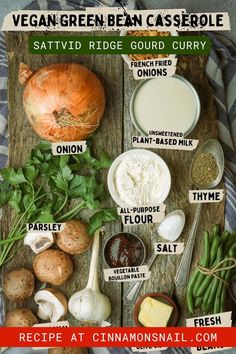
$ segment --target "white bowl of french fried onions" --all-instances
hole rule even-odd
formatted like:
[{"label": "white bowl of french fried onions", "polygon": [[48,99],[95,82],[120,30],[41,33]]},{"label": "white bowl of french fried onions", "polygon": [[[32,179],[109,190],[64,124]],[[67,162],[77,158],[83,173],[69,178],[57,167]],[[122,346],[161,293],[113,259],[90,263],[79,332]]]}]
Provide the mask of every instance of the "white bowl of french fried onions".
[{"label": "white bowl of french fried onions", "polygon": [[[165,54],[156,53],[154,54],[122,54],[122,56],[124,60],[128,65],[132,61],[143,61],[157,59],[157,60],[170,59],[175,58],[176,54],[169,54],[171,55]],[[175,31],[162,31],[146,29],[134,30],[129,30],[125,29],[121,31],[120,35],[123,36],[161,36],[159,37],[168,36],[178,36],[178,33]]]}]

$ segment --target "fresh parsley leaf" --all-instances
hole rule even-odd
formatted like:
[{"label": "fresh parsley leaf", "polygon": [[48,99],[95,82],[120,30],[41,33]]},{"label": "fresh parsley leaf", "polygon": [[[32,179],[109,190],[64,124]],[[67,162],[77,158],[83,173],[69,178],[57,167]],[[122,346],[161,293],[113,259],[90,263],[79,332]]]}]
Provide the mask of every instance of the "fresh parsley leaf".
[{"label": "fresh parsley leaf", "polygon": [[36,165],[36,166],[40,164],[41,164],[41,162],[38,158],[34,157],[32,157],[32,158],[28,160],[28,163],[32,165]]},{"label": "fresh parsley leaf", "polygon": [[53,200],[52,207],[52,212],[53,214],[57,212],[61,207],[65,199],[65,196],[61,194],[57,193],[54,193],[52,196]]},{"label": "fresh parsley leaf", "polygon": [[26,183],[22,184],[21,183],[21,188],[22,194],[31,194],[32,198],[33,198],[32,192],[32,188],[30,184]]},{"label": "fresh parsley leaf", "polygon": [[55,223],[55,221],[53,215],[49,213],[43,212],[39,215],[38,220],[38,222],[41,223]]},{"label": "fresh parsley leaf", "polygon": [[61,174],[63,179],[67,181],[70,181],[73,177],[73,175],[69,167],[68,166],[64,166],[62,169]]},{"label": "fresh parsley leaf", "polygon": [[43,153],[39,150],[35,150],[34,158],[35,156],[40,162],[44,162],[44,157]]},{"label": "fresh parsley leaf", "polygon": [[48,205],[41,208],[40,213],[38,216],[38,217],[37,221],[41,223],[54,223],[55,221],[52,214],[51,210],[52,208],[52,203],[48,203]]},{"label": "fresh parsley leaf", "polygon": [[52,158],[52,154],[50,153],[45,153],[44,156],[44,161],[50,161]]},{"label": "fresh parsley leaf", "polygon": [[85,200],[88,200],[88,198],[94,197],[94,193],[97,186],[97,184],[96,180],[94,176],[77,176],[79,175],[75,176],[74,177],[69,184],[69,186],[68,195],[72,198],[79,198],[79,197]]},{"label": "fresh parsley leaf", "polygon": [[12,191],[11,188],[10,184],[6,181],[1,181],[0,184],[0,207],[1,207],[6,204],[7,204],[11,196]]},{"label": "fresh parsley leaf", "polygon": [[20,202],[21,204],[21,190],[17,189],[13,191],[9,200],[9,205],[18,213],[22,212],[21,211]]},{"label": "fresh parsley leaf", "polygon": [[71,169],[74,171],[79,170],[80,172],[84,170],[85,169],[89,170],[90,173],[94,173],[94,171],[96,160],[95,158],[91,156],[90,149],[87,147],[84,153],[76,155],[72,155],[72,161],[76,161],[76,163],[71,163],[69,164]]},{"label": "fresh parsley leaf", "polygon": [[89,222],[88,231],[90,235],[93,235],[97,229],[98,230],[104,223],[115,221],[119,219],[119,217],[115,208],[108,208],[99,211],[92,216],[89,220]]},{"label": "fresh parsley leaf", "polygon": [[111,157],[107,153],[103,151],[100,156],[99,160],[96,160],[95,164],[94,162],[94,166],[98,169],[109,168],[112,162],[112,161]]},{"label": "fresh parsley leaf", "polygon": [[38,174],[38,169],[36,169],[33,165],[27,164],[23,171],[24,171],[24,175],[28,182],[30,182],[32,184],[36,178]]},{"label": "fresh parsley leaf", "polygon": [[0,174],[3,180],[7,182],[8,182],[9,177],[12,170],[12,168],[10,167],[6,167],[8,168],[4,168],[0,170]]},{"label": "fresh parsley leaf", "polygon": [[78,198],[86,194],[86,187],[85,185],[86,181],[86,177],[85,176],[81,176],[77,175],[69,182],[68,195],[72,198]]},{"label": "fresh parsley leaf", "polygon": [[28,217],[32,216],[37,210],[37,208],[35,204],[36,203],[33,203],[34,200],[32,194],[25,194],[22,199],[22,203],[24,207],[25,210],[28,209]]},{"label": "fresh parsley leaf", "polygon": [[69,155],[61,155],[59,158],[59,165],[61,169],[66,166],[67,166],[69,159]]},{"label": "fresh parsley leaf", "polygon": [[73,179],[73,175],[69,167],[67,166],[63,167],[62,169],[60,173],[59,171],[55,178],[52,175],[52,178],[56,185],[56,187],[65,192],[69,191],[68,190],[68,182]]},{"label": "fresh parsley leaf", "polygon": [[86,207],[91,210],[94,210],[99,208],[101,203],[99,201],[92,198],[90,198],[88,197],[86,201]]},{"label": "fresh parsley leaf", "polygon": [[6,168],[1,170],[1,175],[6,182],[7,180],[10,184],[15,185],[22,183],[27,182],[23,173],[22,168],[21,168],[17,171],[16,171],[12,168]]},{"label": "fresh parsley leaf", "polygon": [[96,161],[96,159],[95,158],[91,156],[91,151],[89,147],[87,147],[85,151],[84,152],[84,153],[77,155],[76,154],[77,160],[78,161],[83,164],[86,163],[87,165],[87,163],[91,165],[93,165]]},{"label": "fresh parsley leaf", "polygon": [[45,140],[41,140],[36,146],[34,149],[35,150],[47,151],[51,151],[51,143]]}]

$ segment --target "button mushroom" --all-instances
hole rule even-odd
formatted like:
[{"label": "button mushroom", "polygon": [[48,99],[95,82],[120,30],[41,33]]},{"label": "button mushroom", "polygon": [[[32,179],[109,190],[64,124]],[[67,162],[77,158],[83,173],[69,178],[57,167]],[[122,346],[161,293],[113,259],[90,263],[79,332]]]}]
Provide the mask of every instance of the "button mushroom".
[{"label": "button mushroom", "polygon": [[42,233],[36,232],[28,232],[24,239],[24,244],[29,246],[32,250],[33,252],[37,254],[49,248],[54,242],[54,237],[53,233],[49,232]]},{"label": "button mushroom", "polygon": [[58,247],[67,253],[72,254],[80,254],[88,250],[88,249],[91,245],[92,241],[92,237],[89,235],[87,230],[88,226],[85,222],[77,220],[70,220],[66,222],[65,223],[64,230],[59,233],[56,234],[57,238],[56,239],[56,243]]},{"label": "button mushroom", "polygon": [[73,264],[71,258],[64,252],[60,250],[49,249],[37,254],[33,262],[33,268],[36,278],[43,282],[49,283],[53,285],[58,286],[64,284],[73,272]]},{"label": "button mushroom", "polygon": [[45,288],[47,289],[40,290],[36,293],[34,299],[36,303],[39,307],[38,313],[38,317],[44,320],[50,320],[51,322],[55,322],[59,321],[62,317],[66,315],[67,311],[67,300],[64,294],[60,291],[56,289],[50,288]]},{"label": "button mushroom", "polygon": [[5,275],[3,283],[3,291],[5,295],[9,300],[14,301],[18,303],[22,302],[28,298],[33,294],[35,283],[35,281],[34,276],[30,270],[23,268],[22,268],[11,271]]},{"label": "button mushroom", "polygon": [[16,309],[9,312],[8,313],[6,316],[5,321],[5,326],[8,327],[31,327],[36,324],[38,323],[38,321],[36,317],[34,315],[31,310],[24,308],[19,308],[21,309]]}]

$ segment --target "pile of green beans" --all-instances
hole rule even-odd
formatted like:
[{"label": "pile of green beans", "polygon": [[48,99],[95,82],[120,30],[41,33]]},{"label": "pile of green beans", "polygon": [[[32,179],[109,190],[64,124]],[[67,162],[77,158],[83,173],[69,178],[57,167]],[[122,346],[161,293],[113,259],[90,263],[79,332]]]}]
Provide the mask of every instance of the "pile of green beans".
[{"label": "pile of green beans", "polygon": [[[220,270],[215,273],[218,277],[218,278],[212,275],[208,275],[201,272],[197,266],[189,281],[186,296],[187,305],[188,309],[191,314],[197,309],[201,309],[204,314],[210,314],[219,313],[224,311],[227,288],[230,281],[236,279],[236,267],[226,270]],[[202,267],[208,269],[212,269],[222,261],[227,260],[221,264],[219,268],[223,268],[232,265],[232,261],[225,259],[230,258],[236,258],[236,232],[232,233],[225,231],[221,232],[219,225],[214,225],[211,232],[205,231],[204,234],[204,252],[198,263]]]}]

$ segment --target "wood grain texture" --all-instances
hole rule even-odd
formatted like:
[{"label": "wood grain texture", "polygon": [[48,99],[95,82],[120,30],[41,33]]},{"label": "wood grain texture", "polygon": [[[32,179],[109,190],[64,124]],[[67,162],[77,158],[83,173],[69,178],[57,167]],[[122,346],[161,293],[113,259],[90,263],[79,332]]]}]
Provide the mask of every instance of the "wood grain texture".
[{"label": "wood grain texture", "polygon": [[[27,48],[28,34],[8,33],[7,38],[7,43],[9,59],[9,131],[10,137],[9,152],[9,165],[16,167],[22,164],[28,156],[33,146],[37,143],[39,139],[30,127],[22,106],[22,88],[18,82],[18,69],[20,61],[26,62],[34,71],[48,64],[59,62],[78,62],[84,64],[95,72],[104,83],[107,97],[107,103],[105,115],[99,128],[93,137],[94,153],[98,153],[102,150],[106,150],[114,159],[122,152],[132,148],[131,137],[138,134],[132,124],[129,112],[129,104],[132,93],[139,82],[134,80],[131,72],[120,56],[114,55],[81,56],[57,55],[30,55]],[[188,177],[190,164],[195,152],[181,151],[153,150],[161,156],[167,163],[170,169],[172,178],[172,188],[166,203],[168,212],[180,208],[186,213],[186,226],[179,241],[186,243],[197,206],[188,204],[188,190],[192,188]],[[178,68],[178,73],[187,78],[195,87],[199,94],[202,106],[200,119],[198,125],[189,137],[199,139],[201,143],[210,138],[217,137],[216,114],[212,94],[204,74],[204,69],[206,58],[185,56],[179,59]],[[140,295],[155,291],[160,291],[170,294],[173,288],[174,279],[180,260],[180,256],[158,256],[152,268],[152,277],[144,283]],[[112,315],[110,319],[113,326],[133,326],[133,308],[122,304],[122,293],[126,291],[130,284],[104,283],[102,273],[100,268],[100,282],[102,291],[109,296],[112,303]],[[193,264],[195,264],[202,249],[202,231],[217,222],[223,225],[224,217],[224,202],[217,204],[208,204],[203,207],[201,218],[194,250]],[[89,251],[82,255],[73,257],[75,271],[70,280],[61,288],[68,297],[77,290],[83,289],[86,285],[88,274],[91,252]],[[147,259],[151,256],[153,249],[153,244],[157,239],[156,225],[147,225],[132,227],[121,227],[121,223],[107,226],[105,240],[111,235],[122,230],[133,232],[142,238],[147,248]],[[4,273],[21,266],[31,267],[34,254],[27,248],[22,248],[16,257],[4,267]],[[184,297],[185,290],[175,289],[181,309],[180,324],[184,325],[185,320],[189,315],[186,309]],[[5,235],[10,227],[13,216],[9,209],[4,208],[4,216],[2,220],[2,229]],[[8,311],[16,306],[13,303],[7,301],[4,308]],[[36,309],[32,300],[21,305]],[[106,180],[106,173],[103,173],[102,178]],[[102,267],[102,244],[101,249],[101,269]],[[110,198],[109,205],[115,205]],[[70,318],[71,324],[77,323]]]}]

